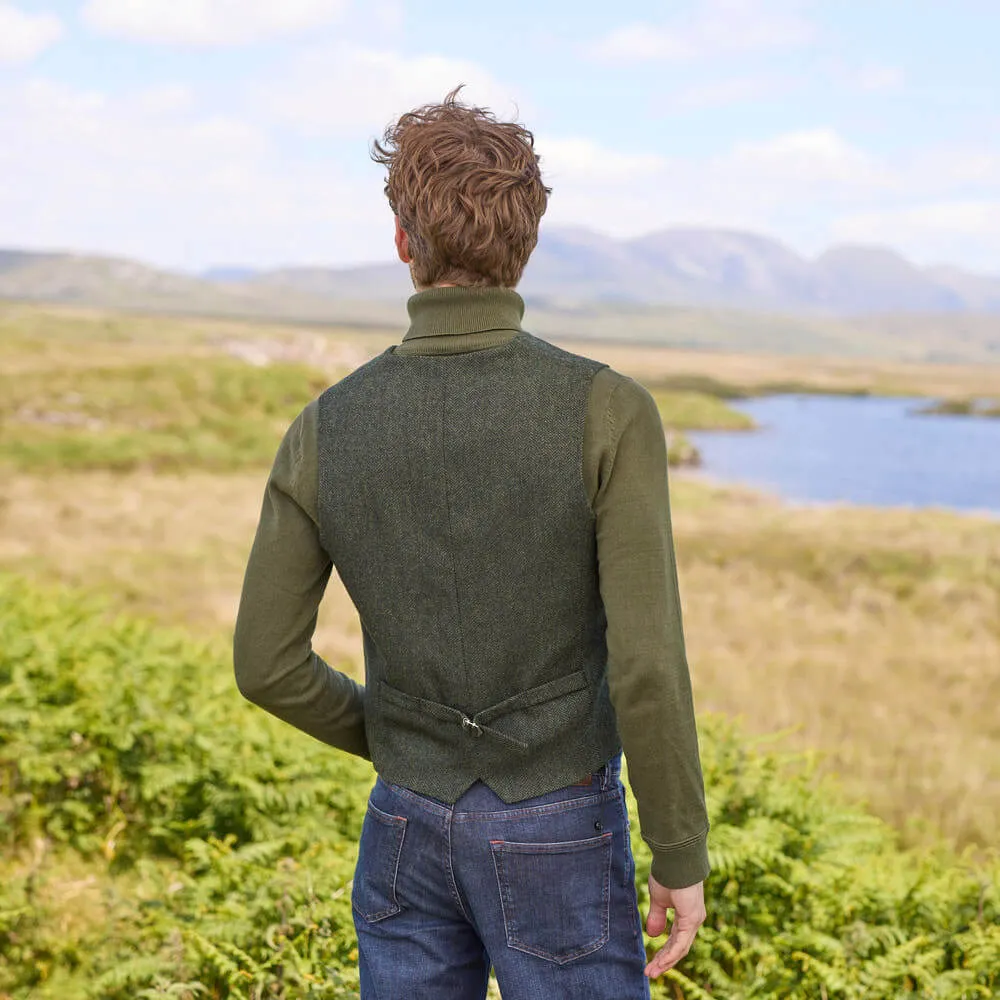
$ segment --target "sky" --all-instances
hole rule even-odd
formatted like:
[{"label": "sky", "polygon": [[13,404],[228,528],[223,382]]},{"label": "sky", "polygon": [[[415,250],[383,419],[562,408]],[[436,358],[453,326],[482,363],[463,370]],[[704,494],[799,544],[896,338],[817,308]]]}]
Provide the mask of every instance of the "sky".
[{"label": "sky", "polygon": [[842,242],[890,245],[920,265],[950,263],[973,270],[1000,274],[1000,0],[633,0],[625,5],[584,0],[507,0],[503,5],[437,0],[0,0],[0,246],[107,253],[192,272],[212,266],[339,265],[392,258],[392,217],[383,196],[384,170],[369,160],[369,144],[395,116],[464,82],[466,99],[531,127],[552,194],[543,226],[581,226],[623,239],[675,225],[748,230],[772,237],[809,257]]}]

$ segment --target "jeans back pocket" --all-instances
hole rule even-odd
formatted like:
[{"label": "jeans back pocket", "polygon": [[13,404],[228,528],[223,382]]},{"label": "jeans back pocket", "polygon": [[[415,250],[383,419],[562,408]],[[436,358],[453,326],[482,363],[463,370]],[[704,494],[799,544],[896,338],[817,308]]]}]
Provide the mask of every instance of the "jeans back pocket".
[{"label": "jeans back pocket", "polygon": [[397,898],[396,889],[400,859],[407,823],[407,818],[386,813],[369,802],[360,840],[358,858],[352,890],[352,904],[355,911],[367,921],[371,923],[384,919],[401,911],[402,907]]},{"label": "jeans back pocket", "polygon": [[518,843],[492,840],[491,847],[499,885],[507,940],[510,947],[558,964],[565,964],[598,950],[609,940],[610,891],[612,851],[612,832],[579,841],[555,843]]}]

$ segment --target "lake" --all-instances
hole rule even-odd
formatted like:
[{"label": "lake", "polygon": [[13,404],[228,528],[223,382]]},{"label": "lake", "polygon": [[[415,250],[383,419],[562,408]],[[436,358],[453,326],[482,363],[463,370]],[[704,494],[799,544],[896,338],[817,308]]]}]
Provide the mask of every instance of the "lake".
[{"label": "lake", "polygon": [[711,477],[750,484],[796,502],[839,502],[879,506],[940,507],[1000,514],[1000,419],[918,414],[914,412],[931,401],[923,399],[785,395],[734,402],[734,407],[752,416],[760,428],[752,432],[701,432],[688,435],[702,453],[703,471]]}]

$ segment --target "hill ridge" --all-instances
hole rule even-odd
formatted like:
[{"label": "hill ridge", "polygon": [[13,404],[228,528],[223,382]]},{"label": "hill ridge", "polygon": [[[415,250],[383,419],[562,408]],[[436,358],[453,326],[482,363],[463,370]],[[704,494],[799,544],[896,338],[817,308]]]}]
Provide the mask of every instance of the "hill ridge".
[{"label": "hill ridge", "polygon": [[[842,315],[887,312],[939,313],[1000,312],[1000,275],[981,274],[948,264],[920,267],[886,244],[836,243],[811,259],[776,239],[749,231],[677,226],[626,239],[615,239],[581,226],[545,227],[519,289],[528,299],[563,303],[597,301],[652,305],[700,306]],[[230,263],[194,275],[147,265],[124,256],[62,251],[0,250],[0,297],[53,301],[132,301],[142,296],[185,296],[195,304],[201,299],[255,310],[264,308],[269,298],[278,295],[324,300],[395,301],[411,291],[407,270],[397,263],[354,264],[345,266],[293,265],[258,269]]]}]

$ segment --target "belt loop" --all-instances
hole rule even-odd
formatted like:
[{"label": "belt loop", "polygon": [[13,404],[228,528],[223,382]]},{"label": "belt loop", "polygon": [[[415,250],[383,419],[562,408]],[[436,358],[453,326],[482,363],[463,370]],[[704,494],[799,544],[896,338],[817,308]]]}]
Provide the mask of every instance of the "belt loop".
[{"label": "belt loop", "polygon": [[620,763],[621,759],[620,754],[617,754],[601,768],[601,787],[602,791],[607,791],[617,779],[620,773]]}]

